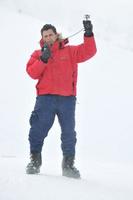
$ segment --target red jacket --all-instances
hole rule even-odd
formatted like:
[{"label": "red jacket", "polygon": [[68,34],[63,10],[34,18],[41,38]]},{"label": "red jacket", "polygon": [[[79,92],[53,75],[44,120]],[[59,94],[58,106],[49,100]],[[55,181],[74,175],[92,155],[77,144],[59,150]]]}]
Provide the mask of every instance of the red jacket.
[{"label": "red jacket", "polygon": [[[27,64],[27,73],[34,79],[38,79],[38,82],[36,86],[37,91],[37,95],[52,94],[67,96],[76,95],[77,73],[77,63],[80,63],[85,61],[89,59],[96,54],[96,46],[95,41],[93,36],[91,37],[84,37],[84,43],[79,45],[75,46],[66,45],[63,40],[62,42],[56,41],[53,45],[51,49],[52,56],[49,58],[48,63],[44,63],[40,60],[41,50],[38,50],[34,51],[29,60]],[[41,39],[40,44],[42,48],[43,44],[42,40]]]}]

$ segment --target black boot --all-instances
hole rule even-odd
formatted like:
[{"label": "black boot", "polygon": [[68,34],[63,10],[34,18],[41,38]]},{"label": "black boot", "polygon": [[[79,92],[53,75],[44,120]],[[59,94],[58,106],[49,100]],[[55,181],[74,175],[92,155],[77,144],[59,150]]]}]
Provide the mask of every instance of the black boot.
[{"label": "black boot", "polygon": [[31,161],[30,162],[27,166],[26,169],[26,173],[29,174],[35,174],[40,173],[40,169],[42,162],[41,153],[32,153],[30,157]]},{"label": "black boot", "polygon": [[76,179],[80,178],[80,173],[74,166],[74,156],[65,156],[63,157],[62,166],[62,175],[67,177],[76,178]]}]

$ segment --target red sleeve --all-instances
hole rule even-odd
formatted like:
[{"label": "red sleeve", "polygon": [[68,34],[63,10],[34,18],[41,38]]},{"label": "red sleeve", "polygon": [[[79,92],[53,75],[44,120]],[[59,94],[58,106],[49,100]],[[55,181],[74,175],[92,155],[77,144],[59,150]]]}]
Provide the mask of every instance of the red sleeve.
[{"label": "red sleeve", "polygon": [[27,64],[26,70],[30,77],[34,79],[39,79],[45,68],[46,64],[42,62],[39,58],[40,58],[40,51],[34,51],[34,52],[31,56]]},{"label": "red sleeve", "polygon": [[90,37],[84,37],[84,43],[81,44],[76,46],[70,46],[71,55],[72,57],[72,61],[75,63],[80,63],[85,61],[89,59],[95,55],[97,50],[96,48],[96,44],[95,41],[94,36]]}]

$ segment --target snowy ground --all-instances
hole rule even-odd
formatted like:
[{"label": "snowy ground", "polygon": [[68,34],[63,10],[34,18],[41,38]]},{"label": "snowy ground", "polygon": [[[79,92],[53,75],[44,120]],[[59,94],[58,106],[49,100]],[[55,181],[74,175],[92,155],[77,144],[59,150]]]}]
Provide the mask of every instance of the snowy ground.
[{"label": "snowy ground", "polygon": [[54,160],[50,163],[45,166],[45,164],[42,168],[41,174],[37,175],[25,175],[25,159],[11,158],[0,158],[1,167],[0,168],[1,172],[0,177],[0,200],[7,200],[30,199],[34,200],[38,199],[41,200],[45,199],[49,200],[58,199],[71,200],[75,199],[82,200],[89,200],[87,199],[96,200],[127,200],[125,199],[132,200],[133,196],[133,175],[132,168],[133,170],[133,165],[127,165],[104,163],[96,163],[92,162],[90,163],[86,163],[86,167],[83,167],[82,172],[82,180],[76,180],[62,177],[59,169],[55,164]]},{"label": "snowy ground", "polygon": [[[35,81],[30,79],[25,71],[25,66],[28,59],[33,50],[39,47],[38,42],[40,38],[39,29],[45,23],[40,20],[30,16],[25,15],[22,11],[27,6],[20,1],[7,1],[8,8],[3,7],[4,1],[0,1],[0,22],[1,26],[0,37],[0,53],[1,57],[0,74],[0,111],[1,115],[0,132],[0,200],[30,200],[42,199],[51,200],[55,199],[72,200],[128,200],[133,200],[133,115],[133,75],[132,60],[133,55],[132,48],[132,38],[126,37],[126,41],[121,39],[125,37],[121,31],[123,26],[123,21],[117,24],[117,19],[115,25],[109,26],[109,14],[106,19],[100,19],[95,16],[93,21],[98,51],[96,56],[91,60],[79,66],[78,94],[77,99],[76,128],[78,136],[76,166],[81,170],[82,180],[76,180],[65,178],[61,176],[61,161],[62,159],[60,147],[60,129],[56,119],[55,123],[45,142],[43,154],[43,165],[41,169],[41,174],[36,176],[26,175],[25,168],[29,160],[29,155],[28,135],[29,125],[28,120],[34,105],[35,97]],[[74,17],[71,21],[74,25],[73,27],[69,22],[63,31],[66,35],[71,31],[77,30]],[[69,41],[75,44],[79,44],[82,40],[82,33],[81,33]],[[19,2],[23,8],[11,9],[12,2]],[[127,21],[126,26],[126,34],[130,36],[132,29],[128,24],[131,21]],[[108,25],[107,36],[104,28]],[[58,15],[59,23],[62,18]],[[114,31],[117,25],[117,34]],[[56,20],[58,27],[62,28]],[[101,22],[104,24],[101,29]],[[126,44],[130,44],[128,49]],[[79,26],[79,18],[77,23]]]}]

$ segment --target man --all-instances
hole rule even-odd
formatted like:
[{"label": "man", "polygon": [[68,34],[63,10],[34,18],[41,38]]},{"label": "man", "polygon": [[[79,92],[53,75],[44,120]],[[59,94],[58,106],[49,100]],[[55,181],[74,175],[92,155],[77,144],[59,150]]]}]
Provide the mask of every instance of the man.
[{"label": "man", "polygon": [[80,173],[74,165],[75,155],[76,136],[75,127],[75,111],[76,95],[77,73],[77,64],[85,61],[89,59],[96,54],[96,48],[93,31],[92,32],[93,27],[90,20],[84,20],[83,23],[85,32],[84,35],[84,41],[82,44],[75,46],[67,45],[68,40],[64,40],[60,38],[58,33],[53,25],[49,24],[44,25],[41,30],[41,41],[40,39],[41,50],[36,50],[31,56],[27,64],[27,73],[34,79],[38,80],[37,86],[36,84],[37,96],[35,106],[33,111],[31,115],[30,122],[31,127],[29,133],[30,151],[31,159],[29,163],[26,168],[26,174],[36,174],[40,172],[40,168],[42,163],[42,159],[41,155],[44,139],[47,135],[54,122],[55,115],[57,115],[61,129],[61,146],[63,154],[62,169],[62,175],[65,176],[75,178],[80,178]]}]

